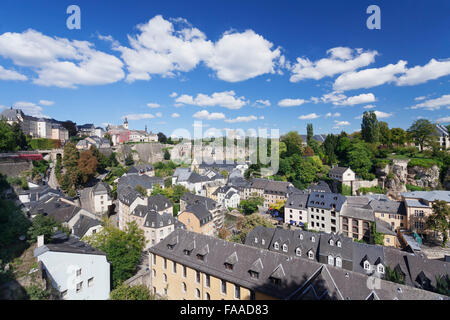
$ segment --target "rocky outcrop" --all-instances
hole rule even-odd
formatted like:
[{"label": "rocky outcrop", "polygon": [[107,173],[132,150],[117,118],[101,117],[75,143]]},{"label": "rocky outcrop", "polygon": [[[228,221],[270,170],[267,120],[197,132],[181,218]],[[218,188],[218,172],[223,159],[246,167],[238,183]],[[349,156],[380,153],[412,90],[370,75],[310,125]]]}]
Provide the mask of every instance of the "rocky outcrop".
[{"label": "rocky outcrop", "polygon": [[130,144],[120,145],[117,148],[117,157],[120,162],[124,163],[126,157],[131,154],[135,163],[143,162],[146,163],[153,163],[163,161],[164,157],[164,153],[163,149],[165,145],[158,143],[140,143],[134,145]]},{"label": "rocky outcrop", "polygon": [[435,189],[439,187],[439,181],[440,171],[438,165],[433,165],[432,167],[428,168],[417,166],[412,167],[408,167],[408,174],[407,183],[411,185],[417,186],[423,188],[428,188]]},{"label": "rocky outcrop", "polygon": [[[430,168],[418,166],[409,167],[408,164],[409,160],[395,159],[389,164],[376,169],[376,175],[391,196],[398,198],[402,192],[407,192],[406,184],[424,188],[437,189],[440,183],[439,180],[440,171],[438,166],[434,165]],[[449,177],[449,185],[450,183],[450,173],[448,173]]]}]

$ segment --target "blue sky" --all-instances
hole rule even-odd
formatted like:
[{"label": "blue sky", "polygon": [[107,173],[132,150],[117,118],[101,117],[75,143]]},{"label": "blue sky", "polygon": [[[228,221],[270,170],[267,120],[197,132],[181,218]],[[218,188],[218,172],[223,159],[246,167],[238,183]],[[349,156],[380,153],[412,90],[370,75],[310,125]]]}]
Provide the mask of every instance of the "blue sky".
[{"label": "blue sky", "polygon": [[[387,121],[391,127],[408,128],[412,122],[420,117],[444,123],[450,122],[450,22],[448,18],[450,3],[446,1],[173,1],[19,1],[3,0],[0,5],[0,107],[21,106],[27,113],[63,120],[70,119],[78,123],[113,124],[121,123],[124,116],[128,116],[131,129],[143,129],[146,124],[151,131],[171,134],[177,127],[192,130],[193,120],[202,120],[205,128],[278,128],[282,134],[293,129],[305,133],[307,123],[313,123],[316,133],[352,132],[360,129],[360,115],[367,110],[376,110],[379,120]],[[73,3],[81,8],[81,30],[69,30],[66,26],[66,9]],[[381,30],[369,30],[366,26],[367,6],[377,4],[381,10]]]}]

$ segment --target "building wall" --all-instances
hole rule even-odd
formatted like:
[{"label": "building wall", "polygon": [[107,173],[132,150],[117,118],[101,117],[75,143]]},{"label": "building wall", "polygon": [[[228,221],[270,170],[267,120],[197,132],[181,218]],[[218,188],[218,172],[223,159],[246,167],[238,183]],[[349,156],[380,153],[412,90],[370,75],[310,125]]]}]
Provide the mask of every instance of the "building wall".
[{"label": "building wall", "polygon": [[407,228],[408,224],[407,223],[407,217],[406,215],[392,214],[387,213],[375,212],[375,217],[388,223],[392,226],[394,230]]},{"label": "building wall", "polygon": [[107,193],[99,195],[95,195],[93,196],[94,202],[94,209],[96,213],[102,214],[106,212],[107,212],[109,206],[112,205],[112,200],[111,198]]},{"label": "building wall", "polygon": [[308,222],[308,211],[305,207],[305,210],[296,209],[287,207],[285,207],[284,217],[285,219],[284,223],[290,223],[291,219],[292,220],[297,224],[300,222],[304,224],[306,223],[310,224]]},{"label": "building wall", "polygon": [[[433,210],[432,207],[424,208],[426,207],[410,207],[406,205],[406,202],[405,204],[406,208],[407,216],[407,225],[410,231],[417,230],[417,232],[422,233],[428,233],[425,229],[425,224],[426,220],[429,215],[433,214]],[[418,225],[418,228],[416,228],[416,221]],[[420,227],[423,226],[423,228]]]},{"label": "building wall", "polygon": [[[370,232],[370,226],[371,222],[365,220],[348,217],[341,217],[341,229],[344,236],[360,240],[364,238],[364,236],[367,236],[366,230],[369,230],[369,234]],[[347,218],[348,224],[348,228],[346,231],[345,224],[345,218]]]},{"label": "building wall", "polygon": [[[250,290],[244,287],[240,287],[240,298],[235,298],[235,283],[226,282],[226,293],[222,293],[221,279],[210,275],[210,285],[206,287],[206,274],[199,271],[200,277],[199,282],[197,282],[197,270],[186,266],[186,277],[183,276],[183,265],[176,262],[176,272],[174,273],[172,260],[166,258],[166,264],[167,268],[164,268],[164,258],[160,256],[156,256],[156,264],[153,263],[153,253],[149,257],[149,263],[152,276],[152,286],[151,291],[167,297],[170,300],[206,300],[207,292],[211,300],[250,300]],[[183,290],[183,282],[186,286],[186,291]],[[167,282],[164,281],[164,274],[167,278]],[[198,289],[199,295],[195,295]]]},{"label": "building wall", "polygon": [[213,235],[214,233],[214,221],[212,220],[202,226],[200,226],[200,222],[198,218],[192,213],[187,211],[184,211],[178,215],[178,220],[183,223],[185,224],[187,230],[199,233],[206,235]]},{"label": "building wall", "polygon": [[328,233],[337,233],[341,231],[340,224],[340,212],[334,211],[318,208],[308,207],[308,228],[319,231],[322,231]]},{"label": "building wall", "polygon": [[[61,292],[67,291],[67,295],[63,298],[66,300],[105,300],[109,298],[110,288],[110,264],[106,261],[106,256],[102,255],[76,254],[72,253],[48,251],[38,256],[38,261],[42,261],[47,274],[52,281],[52,285]],[[76,292],[76,284],[83,282],[81,291]],[[93,278],[92,286],[88,286],[88,280]],[[76,273],[81,267],[81,275],[77,277]]]}]

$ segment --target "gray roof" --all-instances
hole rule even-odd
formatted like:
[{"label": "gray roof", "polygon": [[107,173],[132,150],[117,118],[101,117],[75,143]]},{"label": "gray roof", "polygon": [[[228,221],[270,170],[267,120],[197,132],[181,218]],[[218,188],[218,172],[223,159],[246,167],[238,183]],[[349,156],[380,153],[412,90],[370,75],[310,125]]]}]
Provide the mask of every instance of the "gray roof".
[{"label": "gray roof", "polygon": [[326,192],[330,193],[332,192],[329,186],[325,181],[322,180],[317,183],[311,183],[306,190],[308,190],[308,192]]},{"label": "gray roof", "polygon": [[199,183],[209,181],[209,178],[206,176],[199,175],[199,174],[195,172],[191,172],[187,180],[190,183]]},{"label": "gray roof", "polygon": [[44,202],[40,200],[35,206],[31,207],[29,211],[31,215],[40,214],[53,217],[57,221],[63,223],[69,222],[81,209],[81,208],[62,201],[58,198],[55,197],[48,201]]},{"label": "gray roof", "polygon": [[155,170],[154,169],[152,165],[134,165],[128,170],[127,174],[136,174],[143,173],[151,171]]},{"label": "gray roof", "polygon": [[432,202],[440,200],[443,201],[450,203],[450,191],[445,191],[435,190],[433,191],[418,191],[401,193],[401,194],[404,198],[408,198],[423,199]]},{"label": "gray roof", "polygon": [[[296,249],[300,247],[302,257],[307,257],[307,255],[310,250],[314,253],[315,257],[317,257],[320,235],[316,233],[307,231],[299,230],[286,230],[281,228],[277,228],[274,233],[269,248],[269,250],[287,254],[291,256],[296,256]],[[285,243],[287,246],[288,252],[283,252],[283,246]],[[278,243],[279,248],[278,251],[275,247],[275,243]]]},{"label": "gray roof", "polygon": [[130,186],[126,185],[121,187],[123,188],[118,189],[118,199],[123,203],[124,203],[129,206],[132,203],[139,197],[143,198],[142,197],[135,189]]},{"label": "gray roof", "polygon": [[393,230],[392,229],[391,225],[385,221],[384,221],[377,218],[375,219],[376,227],[376,231],[380,233],[395,236],[397,235],[395,231]]},{"label": "gray roof", "polygon": [[80,216],[78,220],[73,227],[73,235],[81,239],[86,233],[90,228],[100,225],[101,223],[99,220],[91,218],[91,217],[80,214]]},{"label": "gray roof", "polygon": [[93,187],[93,191],[94,195],[98,195],[109,194],[110,192],[110,188],[108,184],[102,181],[100,181]]},{"label": "gray roof", "polygon": [[82,241],[81,241],[75,237],[70,237],[65,239],[61,238],[63,240],[60,242],[46,244],[42,246],[35,249],[34,252],[34,256],[36,257],[48,251],[57,252],[62,252],[78,254],[105,255],[107,254],[94,248]]},{"label": "gray roof", "polygon": [[16,121],[18,120],[18,116],[24,117],[24,114],[21,109],[13,109],[11,106],[11,108],[3,110],[1,114],[0,113],[0,118],[4,118],[9,121]]},{"label": "gray roof", "polygon": [[186,202],[187,205],[197,204],[201,204],[205,205],[208,210],[215,210],[218,206],[217,207],[217,202],[212,199],[198,195],[195,195],[189,192],[185,192],[181,198],[181,202],[182,201]]},{"label": "gray roof", "polygon": [[176,168],[172,176],[177,178],[179,182],[182,181],[187,181],[189,177],[191,174],[190,168],[184,168],[178,167],[180,168]]},{"label": "gray roof", "polygon": [[406,215],[406,210],[403,202],[381,199],[379,200],[371,200],[369,205],[374,211],[375,212],[386,213],[391,214]]},{"label": "gray roof", "polygon": [[175,219],[172,214],[166,213],[160,214],[154,210],[150,210],[148,213],[144,222],[144,227],[151,228],[159,228],[164,227],[175,224],[176,217]]},{"label": "gray roof", "polygon": [[285,195],[291,191],[289,190],[293,187],[292,183],[283,181],[277,181],[259,178],[255,178],[250,181],[248,188],[260,189],[264,189],[264,192],[268,193],[279,194],[283,194]]},{"label": "gray roof", "polygon": [[[260,226],[256,226],[255,228],[248,233],[245,240],[245,244],[247,245],[251,245],[251,246],[263,249],[269,249],[271,241],[275,232],[275,228],[268,228]],[[264,239],[264,245],[263,243],[262,239],[263,241]]]},{"label": "gray roof", "polygon": [[171,201],[162,195],[160,194],[156,194],[158,195],[150,196],[148,199],[148,207],[156,211],[160,211],[173,207],[173,205]]},{"label": "gray roof", "polygon": [[190,212],[194,214],[199,220],[201,226],[212,220],[212,216],[211,212],[207,209],[205,205],[200,203],[192,204],[187,206],[185,210],[182,212]]},{"label": "gray roof", "polygon": [[133,174],[129,175],[126,175],[119,178],[118,183],[118,191],[125,186],[130,186],[133,188],[137,188],[135,187],[139,185],[147,189],[151,189],[155,186],[153,185],[158,185],[162,187],[164,187],[164,181],[162,178],[156,177],[152,177],[145,175],[138,175]]},{"label": "gray roof", "polygon": [[[380,280],[381,284],[380,289],[371,289],[367,287],[368,276],[350,271],[320,264],[314,261],[292,257],[266,250],[230,242],[216,238],[184,230],[177,230],[154,246],[149,249],[150,253],[162,256],[186,266],[232,283],[276,298],[288,300],[307,299],[344,299],[361,300],[370,298],[372,294],[381,299],[446,299],[445,297],[429,292]],[[231,271],[225,267],[225,263],[232,257],[235,262]],[[200,260],[195,256],[200,253],[205,253],[204,259]],[[258,277],[252,277],[249,271],[258,272]],[[275,283],[270,279],[279,278],[279,282]],[[190,250],[192,254],[186,255],[184,250]],[[397,288],[401,288],[401,294],[398,293]]]},{"label": "gray roof", "polygon": [[290,209],[307,209],[307,205],[309,194],[305,193],[294,193],[290,195],[285,204],[285,208]]},{"label": "gray roof", "polygon": [[[321,232],[318,251],[318,255],[324,257],[319,261],[326,263],[329,255],[333,256],[334,258],[339,257],[342,259],[343,264],[349,263],[351,264],[353,260],[353,245],[354,241],[350,238],[346,237],[342,235],[322,233]],[[340,242],[340,246],[338,246],[338,242]],[[345,265],[344,268],[350,266]]]},{"label": "gray roof", "polygon": [[331,210],[334,204],[336,211],[341,211],[341,209],[346,200],[346,198],[340,194],[324,192],[311,192],[308,201],[308,206],[318,208],[324,209]]},{"label": "gray roof", "polygon": [[329,172],[329,174],[333,174],[340,175],[345,174],[343,173],[349,169],[351,168],[347,167],[341,167],[337,166],[332,168],[331,168]]},{"label": "gray roof", "polygon": [[372,208],[369,204],[370,199],[364,196],[346,196],[346,202],[343,206],[341,212],[341,216],[349,217],[359,219],[371,221],[375,221],[375,217],[374,212]]},{"label": "gray roof", "polygon": [[430,206],[424,203],[420,200],[414,199],[407,199],[404,201],[408,207],[428,208]]},{"label": "gray roof", "polygon": [[384,255],[383,246],[374,245],[370,245],[362,243],[357,242],[353,242],[353,247],[352,245],[353,253],[352,251],[353,257],[353,271],[355,271],[363,274],[367,274],[367,271],[364,269],[363,264],[366,260],[372,265],[377,265],[380,263],[385,265],[385,259]]}]

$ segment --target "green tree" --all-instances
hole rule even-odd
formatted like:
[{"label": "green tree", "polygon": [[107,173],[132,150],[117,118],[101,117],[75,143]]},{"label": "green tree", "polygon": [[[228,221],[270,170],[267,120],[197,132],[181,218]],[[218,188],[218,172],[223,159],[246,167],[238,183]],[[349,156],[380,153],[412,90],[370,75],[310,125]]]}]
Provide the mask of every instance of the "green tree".
[{"label": "green tree", "polygon": [[374,179],[374,175],[369,173],[372,167],[372,156],[366,145],[361,141],[357,142],[353,142],[349,148],[347,154],[348,164],[355,173],[364,179],[370,180]]},{"label": "green tree", "polygon": [[338,136],[332,134],[328,134],[323,143],[324,152],[326,157],[326,163],[331,164],[329,165],[337,164],[338,161],[336,153],[336,150],[338,142]]},{"label": "green tree", "polygon": [[248,215],[252,214],[258,210],[258,206],[262,206],[264,203],[264,199],[260,197],[250,197],[249,199],[245,200],[241,200],[240,203],[239,207],[242,212],[246,215]]},{"label": "green tree", "polygon": [[46,290],[35,284],[33,284],[26,288],[26,292],[29,299],[32,300],[47,300],[50,296],[50,291],[48,290]]},{"label": "green tree", "polygon": [[392,141],[392,133],[387,123],[383,121],[380,121],[378,124],[379,128],[379,132],[380,142],[384,145],[391,145]]},{"label": "green tree", "polygon": [[436,201],[433,205],[433,213],[428,216],[426,223],[426,227],[431,230],[441,233],[443,238],[442,243],[442,247],[446,247],[445,246],[448,240],[448,236],[450,224],[450,206],[444,201]]},{"label": "green tree", "polygon": [[248,233],[252,230],[257,226],[261,226],[269,228],[276,228],[271,221],[256,213],[250,215],[243,217],[238,218],[238,220],[236,224],[236,228],[241,232],[235,237],[231,238],[231,241],[242,243],[244,243]]},{"label": "green tree", "polygon": [[25,150],[29,148],[29,144],[28,140],[26,136],[23,132],[21,128],[19,123],[13,123],[11,128],[14,141],[17,150]]},{"label": "green tree", "polygon": [[7,120],[0,120],[0,151],[3,152],[11,151],[16,150],[16,147],[14,138],[14,134],[11,127],[6,121]]},{"label": "green tree", "polygon": [[166,144],[167,142],[167,138],[165,134],[161,132],[160,132],[157,134],[158,138],[158,142],[163,143],[161,144]]},{"label": "green tree", "polygon": [[69,142],[64,146],[63,165],[67,170],[77,167],[78,164],[79,154],[75,144],[71,142]]},{"label": "green tree", "polygon": [[313,141],[314,132],[313,134],[313,126],[310,122],[308,125],[307,123],[307,145],[310,146],[311,146],[311,142]]},{"label": "green tree", "polygon": [[363,114],[362,122],[361,127],[361,132],[363,140],[369,143],[375,143],[379,142],[379,130],[378,121],[376,115],[374,111],[365,111]]},{"label": "green tree", "polygon": [[394,143],[398,146],[403,146],[406,142],[407,137],[406,136],[406,131],[401,128],[392,128],[391,131],[391,137],[392,143]]},{"label": "green tree", "polygon": [[52,236],[55,232],[59,230],[68,233],[68,229],[63,227],[61,223],[57,222],[54,218],[50,216],[46,216],[42,214],[38,214],[32,221],[32,224],[28,230],[27,235],[28,233],[28,242],[31,244],[37,241],[37,237],[44,234],[44,243],[50,242]]},{"label": "green tree", "polygon": [[290,156],[296,154],[301,154],[302,147],[303,145],[303,141],[301,137],[298,133],[297,131],[291,131],[281,137],[281,141],[285,143],[287,151],[286,152],[286,156]]},{"label": "green tree", "polygon": [[134,165],[134,161],[131,153],[129,153],[125,159],[125,164],[126,166],[130,166]]},{"label": "green tree", "polygon": [[388,281],[400,284],[405,284],[405,279],[403,274],[399,273],[396,269],[392,269],[388,266],[386,266],[385,271],[385,279]]},{"label": "green tree", "polygon": [[110,300],[154,300],[154,298],[151,294],[147,286],[143,285],[139,285],[131,286],[125,284],[121,284],[111,291],[110,296]]},{"label": "green tree", "polygon": [[429,120],[425,119],[418,119],[412,124],[408,130],[407,130],[414,142],[420,146],[420,150],[422,150],[426,147],[431,145],[436,139],[434,135],[436,132],[436,128]]},{"label": "green tree", "polygon": [[170,156],[170,152],[166,149],[165,148],[164,155],[164,160],[170,160],[171,154]]},{"label": "green tree", "polygon": [[139,263],[146,242],[143,230],[139,228],[135,221],[128,223],[124,230],[120,230],[112,225],[112,223],[105,219],[103,222],[103,229],[97,233],[87,237],[85,241],[100,250],[106,253],[107,259],[111,264],[112,268],[112,274],[113,288],[115,288],[134,274]]},{"label": "green tree", "polygon": [[384,244],[384,235],[381,233],[377,232],[376,227],[375,221],[371,223],[371,228],[373,240],[374,244],[383,246]]},{"label": "green tree", "polygon": [[76,136],[77,134],[77,130],[76,123],[73,122],[69,120],[66,121],[62,123],[62,125],[64,128],[68,130],[69,136],[70,137]]}]

